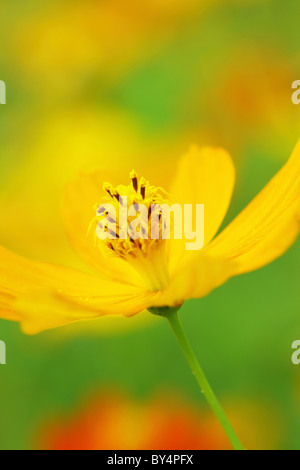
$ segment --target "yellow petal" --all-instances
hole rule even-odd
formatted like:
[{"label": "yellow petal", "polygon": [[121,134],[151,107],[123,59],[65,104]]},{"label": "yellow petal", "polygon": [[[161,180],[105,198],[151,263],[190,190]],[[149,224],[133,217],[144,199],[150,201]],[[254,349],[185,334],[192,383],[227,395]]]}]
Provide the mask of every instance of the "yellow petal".
[{"label": "yellow petal", "polygon": [[200,298],[208,295],[214,289],[226,282],[233,274],[233,263],[229,263],[227,260],[211,257],[200,252],[197,257],[190,257],[184,265],[180,264],[180,268],[173,275],[168,286],[163,292],[153,299],[154,307],[163,306],[180,306],[186,300],[193,298]]},{"label": "yellow petal", "polygon": [[116,173],[109,174],[106,172],[103,171],[91,174],[81,174],[78,180],[67,185],[63,206],[63,215],[66,228],[69,239],[78,254],[90,265],[98,271],[104,276],[110,279],[120,281],[125,281],[134,285],[142,285],[142,281],[134,269],[125,261],[120,258],[109,257],[109,259],[103,255],[95,243],[95,233],[89,230],[90,223],[95,218],[96,212],[96,206],[102,199],[104,195],[103,186],[104,182],[109,182],[115,186],[125,180],[129,179],[129,174],[125,177]]},{"label": "yellow petal", "polygon": [[[176,176],[171,187],[170,191],[172,203],[182,204],[204,204],[204,244],[207,245],[215,235],[224,219],[230,203],[235,182],[235,170],[231,157],[225,150],[218,148],[200,148],[193,146],[190,150],[182,159],[179,163]],[[170,266],[172,271],[180,259],[187,254],[184,244],[188,241],[184,237],[183,240],[171,240],[170,247]],[[194,253],[197,257],[199,252],[195,251]]]},{"label": "yellow petal", "polygon": [[151,300],[155,294],[149,292],[142,288],[123,283],[111,281],[60,266],[32,262],[0,247],[0,317],[3,318],[22,322],[27,333],[36,333],[44,330],[76,321],[94,318],[102,315],[117,314],[129,316],[140,312],[151,305]]},{"label": "yellow petal", "polygon": [[259,268],[269,263],[284,253],[296,239],[299,233],[300,207],[300,141],[299,141],[290,159],[261,192],[212,243],[206,251],[213,256],[222,256],[229,260],[234,260],[236,264],[236,274],[248,272]]},{"label": "yellow petal", "polygon": [[[155,297],[154,293],[146,293],[142,295],[132,295],[125,298],[116,296],[109,301],[106,305],[101,306],[101,299],[94,300],[100,310],[93,310],[82,303],[66,301],[64,298],[50,291],[43,290],[30,292],[14,302],[17,310],[23,317],[21,324],[23,332],[30,335],[37,334],[44,331],[77,322],[95,320],[105,315],[121,315],[129,317],[140,313],[151,306]],[[104,302],[108,302],[108,297]]]}]

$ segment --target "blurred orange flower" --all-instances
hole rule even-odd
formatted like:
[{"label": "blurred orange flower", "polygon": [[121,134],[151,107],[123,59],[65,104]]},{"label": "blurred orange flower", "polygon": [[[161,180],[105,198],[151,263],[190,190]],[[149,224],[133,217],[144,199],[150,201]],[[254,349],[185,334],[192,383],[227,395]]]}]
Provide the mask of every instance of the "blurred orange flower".
[{"label": "blurred orange flower", "polygon": [[[215,418],[175,397],[169,394],[145,403],[134,401],[114,393],[107,393],[90,400],[88,404],[66,416],[62,416],[43,424],[39,434],[37,445],[39,449],[56,450],[191,450],[230,450],[231,446],[223,430]],[[258,405],[249,401],[232,406],[229,410],[230,414],[242,435],[248,448],[275,447],[279,436],[268,422],[274,423],[270,412]]]},{"label": "blurred orange flower", "polygon": [[[287,141],[292,143],[298,134],[299,124],[299,114],[296,107],[291,104],[291,89],[292,77],[297,76],[297,71],[291,59],[278,52],[275,55],[272,49],[261,50],[253,52],[252,46],[246,43],[239,49],[233,51],[226,57],[227,68],[222,63],[218,71],[219,80],[213,89],[208,89],[205,99],[205,114],[210,117],[210,126],[231,148],[239,144],[245,145],[257,141],[264,145],[276,150],[280,144],[284,147]],[[198,97],[194,101],[202,105],[203,95],[197,90]],[[276,132],[276,145],[273,138],[267,136],[275,134]],[[213,113],[212,110],[219,110]]]}]

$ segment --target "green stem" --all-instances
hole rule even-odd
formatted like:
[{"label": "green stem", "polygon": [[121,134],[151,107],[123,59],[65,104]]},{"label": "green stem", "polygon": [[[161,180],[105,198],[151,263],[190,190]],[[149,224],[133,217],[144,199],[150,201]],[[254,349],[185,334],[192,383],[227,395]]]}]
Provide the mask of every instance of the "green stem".
[{"label": "green stem", "polygon": [[213,391],[202,369],[199,364],[195,354],[186,336],[178,316],[178,309],[172,308],[165,309],[161,309],[161,311],[156,313],[166,317],[180,345],[198,383],[208,402],[223,428],[235,450],[245,450],[229,421],[218,400]]}]

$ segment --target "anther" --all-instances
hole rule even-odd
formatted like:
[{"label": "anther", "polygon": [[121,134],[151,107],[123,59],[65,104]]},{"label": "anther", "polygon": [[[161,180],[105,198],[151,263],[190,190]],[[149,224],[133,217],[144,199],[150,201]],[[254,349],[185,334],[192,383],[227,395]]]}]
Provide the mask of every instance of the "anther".
[{"label": "anther", "polygon": [[108,183],[104,183],[103,188],[109,195],[111,197],[113,197],[111,190],[112,190],[112,186]]},{"label": "anther", "polygon": [[109,229],[109,233],[115,238],[119,238],[119,235],[116,233],[111,229]]},{"label": "anther", "polygon": [[97,214],[100,216],[104,214],[105,208],[103,206],[99,206],[97,210]]},{"label": "anther", "polygon": [[115,192],[113,195],[113,197],[115,197],[119,203],[120,199],[120,196],[118,192]]},{"label": "anther", "polygon": [[134,190],[137,192],[138,188],[138,184],[137,175],[135,171],[133,169],[130,174],[130,176]]}]

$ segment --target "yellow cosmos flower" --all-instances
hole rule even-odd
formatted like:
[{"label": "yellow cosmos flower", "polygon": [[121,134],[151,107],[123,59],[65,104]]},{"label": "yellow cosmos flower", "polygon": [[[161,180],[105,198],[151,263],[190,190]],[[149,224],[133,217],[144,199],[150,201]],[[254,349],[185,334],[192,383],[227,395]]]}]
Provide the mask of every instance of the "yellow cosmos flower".
[{"label": "yellow cosmos flower", "polygon": [[[186,299],[203,297],[233,276],[260,268],[283,254],[295,240],[299,232],[300,184],[300,141],[290,159],[254,200],[217,237],[216,235],[229,207],[235,181],[235,169],[229,154],[221,149],[192,147],[179,163],[177,170],[171,179],[166,173],[157,175],[157,186],[150,185],[144,178],[137,179],[136,173],[130,176],[108,175],[101,172],[90,175],[83,174],[77,182],[68,184],[64,206],[64,214],[70,240],[78,252],[95,271],[82,272],[61,266],[39,263],[23,258],[1,247],[0,252],[0,314],[2,318],[21,322],[24,332],[31,334],[77,321],[94,319],[104,315],[119,315],[132,316],[147,309],[153,311],[162,307],[179,307]],[[87,231],[95,215],[94,207],[108,196],[116,201],[121,191],[150,207],[151,203],[166,194],[169,202],[182,204],[205,204],[205,245],[200,251],[186,251],[185,246],[186,240],[131,240],[95,240],[94,230]]]}]

